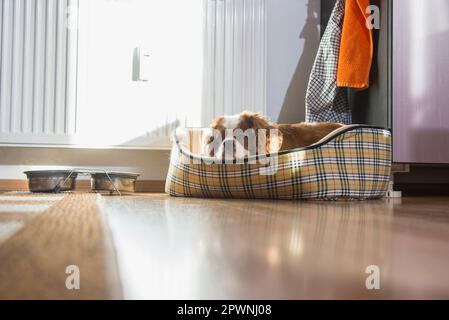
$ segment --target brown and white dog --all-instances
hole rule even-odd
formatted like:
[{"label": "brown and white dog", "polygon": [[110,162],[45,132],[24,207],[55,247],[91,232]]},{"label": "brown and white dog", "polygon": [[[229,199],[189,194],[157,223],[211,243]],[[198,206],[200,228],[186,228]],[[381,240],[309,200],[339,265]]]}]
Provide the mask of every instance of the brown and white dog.
[{"label": "brown and white dog", "polygon": [[[204,153],[209,156],[221,158],[227,156],[224,147],[228,142],[233,142],[233,147],[232,151],[234,156],[236,151],[237,139],[229,134],[237,131],[246,133],[248,129],[256,133],[256,143],[259,147],[262,142],[264,153],[272,153],[309,146],[319,141],[330,133],[344,126],[338,123],[331,123],[327,122],[321,123],[276,124],[271,122],[259,113],[245,111],[240,114],[232,116],[222,116],[215,119],[210,126],[210,127],[215,134],[209,134],[204,140],[205,148]],[[246,137],[243,144],[242,148],[248,152],[248,140]],[[263,142],[257,134],[259,132],[263,132],[265,136]],[[217,147],[216,143],[213,143],[218,140],[221,145]]]}]

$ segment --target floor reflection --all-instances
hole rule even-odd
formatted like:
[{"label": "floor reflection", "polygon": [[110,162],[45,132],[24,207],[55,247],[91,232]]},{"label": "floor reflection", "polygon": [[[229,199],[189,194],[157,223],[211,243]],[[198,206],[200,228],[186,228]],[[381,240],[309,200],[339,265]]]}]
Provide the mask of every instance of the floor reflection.
[{"label": "floor reflection", "polygon": [[[407,287],[407,283],[396,283],[392,271],[398,272],[398,262],[393,258],[398,254],[410,259],[416,252],[408,251],[404,243],[415,238],[413,231],[429,232],[417,219],[404,216],[403,205],[385,200],[361,202],[292,202],[204,200],[196,199],[174,199],[163,196],[120,198],[104,197],[101,201],[108,218],[117,252],[117,257],[125,298],[221,299],[232,298],[370,298],[393,297]],[[368,291],[365,286],[366,268],[371,265],[376,265],[381,269],[382,290],[378,292]],[[448,231],[446,223],[444,228],[440,230],[440,236],[448,240]],[[421,253],[425,255],[425,246]],[[447,253],[444,257],[449,262]]]},{"label": "floor reflection", "polygon": [[30,193],[14,192],[7,193],[0,193],[0,245],[16,234],[25,227],[26,221],[43,212],[48,209],[58,201],[62,200],[63,196],[50,196],[40,195],[34,196]]},{"label": "floor reflection", "polygon": [[11,237],[24,227],[24,222],[19,220],[11,220],[13,221],[1,222],[0,220],[0,244],[5,241]]}]

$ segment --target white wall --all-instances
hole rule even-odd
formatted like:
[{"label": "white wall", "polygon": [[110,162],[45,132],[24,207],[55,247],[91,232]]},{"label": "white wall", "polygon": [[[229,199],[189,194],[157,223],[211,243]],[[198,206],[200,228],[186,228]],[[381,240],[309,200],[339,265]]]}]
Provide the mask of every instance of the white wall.
[{"label": "white wall", "polygon": [[23,172],[27,170],[58,169],[65,169],[68,167],[76,167],[106,169],[112,171],[135,172],[141,174],[140,180],[165,180],[169,162],[169,151],[129,150],[116,150],[106,149],[102,150],[82,149],[37,148],[15,148],[5,147],[0,149],[0,179],[27,179]]},{"label": "white wall", "polygon": [[303,121],[305,116],[304,109],[305,94],[309,76],[319,45],[320,35],[319,23],[320,19],[320,0],[267,0],[268,27],[268,116],[274,121],[289,123]]}]

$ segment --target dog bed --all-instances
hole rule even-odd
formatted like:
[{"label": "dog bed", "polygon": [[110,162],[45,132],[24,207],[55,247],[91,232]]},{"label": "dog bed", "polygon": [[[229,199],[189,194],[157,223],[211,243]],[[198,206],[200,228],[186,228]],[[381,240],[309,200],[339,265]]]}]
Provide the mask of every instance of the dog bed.
[{"label": "dog bed", "polygon": [[185,138],[194,136],[193,129],[179,129],[175,132],[169,170],[166,182],[166,191],[170,196],[187,197],[215,198],[272,199],[304,200],[309,199],[335,200],[354,199],[371,199],[385,197],[390,179],[392,158],[391,131],[381,128],[354,125],[344,127],[335,131],[317,143],[308,147],[261,156],[254,156],[229,162],[202,156],[198,153],[194,143],[187,143]]}]

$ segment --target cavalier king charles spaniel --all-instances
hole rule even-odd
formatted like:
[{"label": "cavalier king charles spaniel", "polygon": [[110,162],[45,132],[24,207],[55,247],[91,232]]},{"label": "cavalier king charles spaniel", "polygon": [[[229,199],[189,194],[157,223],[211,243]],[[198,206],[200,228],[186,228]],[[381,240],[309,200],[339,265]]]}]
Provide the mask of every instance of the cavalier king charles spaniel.
[{"label": "cavalier king charles spaniel", "polygon": [[331,123],[327,122],[319,123],[276,124],[271,122],[259,113],[245,111],[240,114],[232,116],[222,116],[215,119],[210,126],[210,130],[205,136],[203,144],[204,147],[203,154],[212,157],[227,159],[264,153],[273,153],[293,149],[309,146],[319,141],[332,132],[344,126],[338,123]]}]

